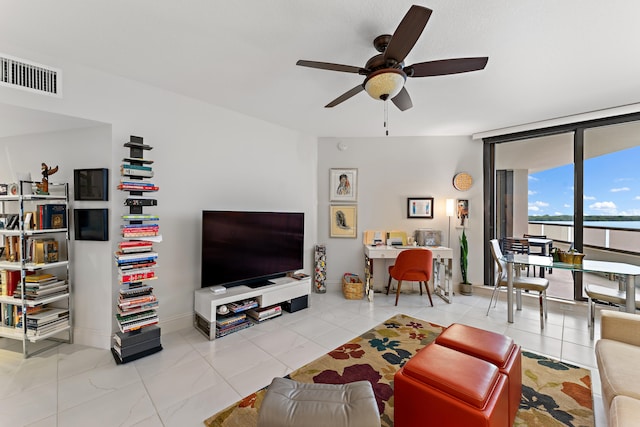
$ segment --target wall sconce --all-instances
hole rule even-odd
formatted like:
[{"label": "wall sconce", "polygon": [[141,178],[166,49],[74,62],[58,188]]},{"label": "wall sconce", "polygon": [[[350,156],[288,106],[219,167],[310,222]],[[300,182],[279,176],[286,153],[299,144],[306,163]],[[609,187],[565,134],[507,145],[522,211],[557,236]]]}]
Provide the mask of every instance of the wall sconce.
[{"label": "wall sconce", "polygon": [[446,199],[446,216],[448,217],[449,221],[448,243],[448,245],[451,249],[450,239],[451,221],[451,217],[455,215],[454,214],[455,200],[453,199]]}]

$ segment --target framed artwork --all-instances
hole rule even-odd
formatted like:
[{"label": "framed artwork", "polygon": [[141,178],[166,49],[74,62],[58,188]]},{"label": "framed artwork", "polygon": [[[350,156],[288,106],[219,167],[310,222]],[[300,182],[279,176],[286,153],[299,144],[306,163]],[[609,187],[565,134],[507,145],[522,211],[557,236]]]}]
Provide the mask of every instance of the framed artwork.
[{"label": "framed artwork", "polygon": [[428,198],[407,198],[407,218],[422,218],[433,219],[433,203],[434,199],[432,197]]},{"label": "framed artwork", "polygon": [[353,205],[332,205],[330,208],[330,237],[343,238],[357,238],[357,206]]},{"label": "framed artwork", "polygon": [[463,228],[468,226],[469,210],[469,201],[466,199],[458,199],[456,205],[457,227],[463,227]]},{"label": "framed artwork", "polygon": [[330,202],[357,202],[357,169],[342,169],[332,168],[330,171]]},{"label": "framed artwork", "polygon": [[104,168],[97,168],[93,169],[74,169],[74,200],[108,201],[108,169]]}]

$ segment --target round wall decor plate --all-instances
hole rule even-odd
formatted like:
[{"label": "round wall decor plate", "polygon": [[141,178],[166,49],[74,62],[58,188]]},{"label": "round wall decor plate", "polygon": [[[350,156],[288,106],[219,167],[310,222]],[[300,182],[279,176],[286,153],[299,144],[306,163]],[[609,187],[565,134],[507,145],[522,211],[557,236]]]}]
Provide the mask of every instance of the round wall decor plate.
[{"label": "round wall decor plate", "polygon": [[473,179],[470,174],[464,172],[460,172],[455,175],[453,179],[453,185],[457,190],[462,191],[467,191],[472,187],[473,183]]}]

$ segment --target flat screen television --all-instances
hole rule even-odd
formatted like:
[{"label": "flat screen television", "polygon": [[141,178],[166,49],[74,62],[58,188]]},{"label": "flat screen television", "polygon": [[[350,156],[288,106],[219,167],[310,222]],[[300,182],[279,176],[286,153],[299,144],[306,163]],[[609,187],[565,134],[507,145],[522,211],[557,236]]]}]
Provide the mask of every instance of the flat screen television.
[{"label": "flat screen television", "polygon": [[304,213],[294,212],[213,211],[212,211],[202,211],[201,288],[219,285],[227,287],[242,285],[256,287],[269,284],[269,280],[303,268],[304,248]]}]

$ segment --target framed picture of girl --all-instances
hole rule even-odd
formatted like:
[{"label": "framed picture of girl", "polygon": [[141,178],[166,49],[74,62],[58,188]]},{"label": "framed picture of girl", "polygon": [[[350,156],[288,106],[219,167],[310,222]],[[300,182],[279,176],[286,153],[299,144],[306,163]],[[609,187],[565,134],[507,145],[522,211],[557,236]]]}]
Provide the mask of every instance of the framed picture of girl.
[{"label": "framed picture of girl", "polygon": [[352,168],[348,169],[342,169],[332,168],[330,171],[330,186],[329,190],[331,202],[357,202],[357,169]]}]

